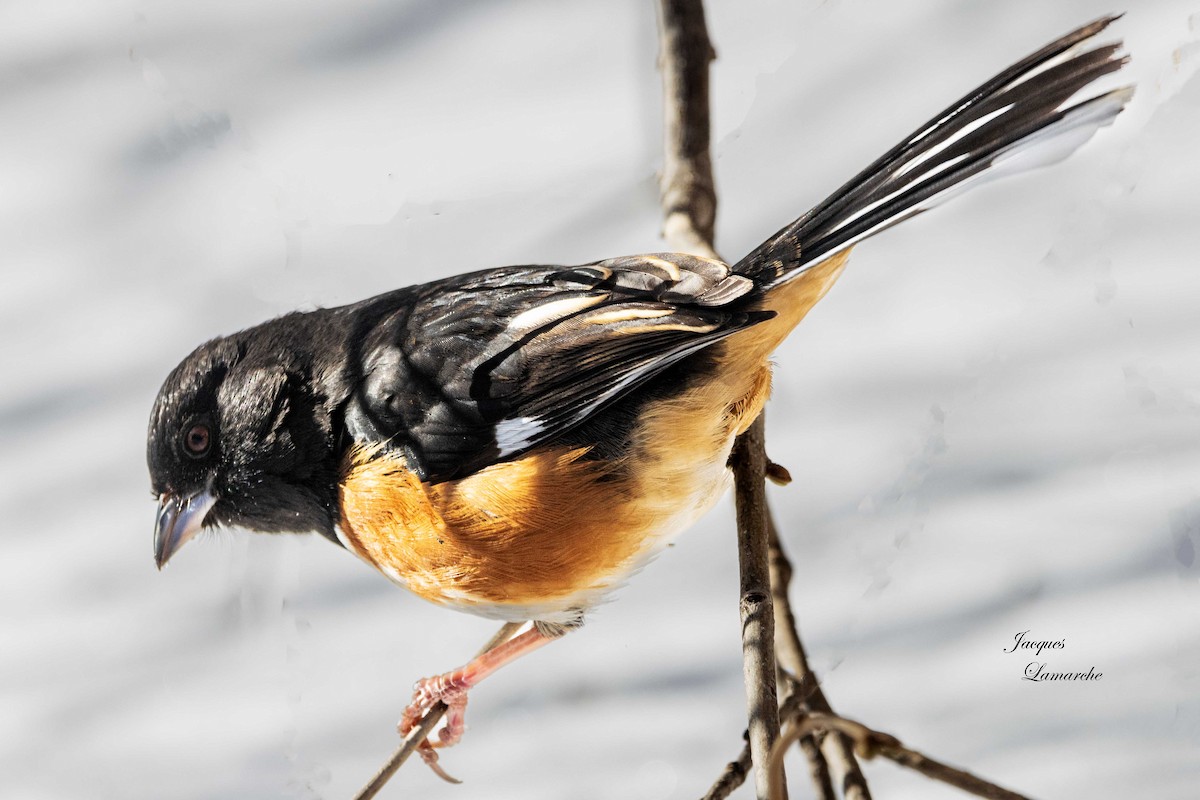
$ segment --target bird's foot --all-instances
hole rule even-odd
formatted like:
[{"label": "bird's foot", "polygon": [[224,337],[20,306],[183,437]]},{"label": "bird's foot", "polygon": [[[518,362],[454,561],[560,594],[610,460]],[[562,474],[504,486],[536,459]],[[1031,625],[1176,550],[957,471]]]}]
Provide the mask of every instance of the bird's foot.
[{"label": "bird's foot", "polygon": [[460,740],[465,729],[464,721],[468,690],[502,666],[529,652],[542,646],[562,633],[556,627],[544,633],[540,624],[533,628],[482,653],[466,665],[454,671],[415,682],[412,698],[398,725],[399,732],[406,737],[419,726],[423,718],[440,702],[446,705],[443,728],[422,742],[417,751],[425,762],[442,778],[453,783],[459,782],[444,772],[438,765],[436,748],[451,746]]},{"label": "bird's foot", "polygon": [[415,683],[412,699],[404,711],[397,727],[401,735],[406,736],[417,727],[428,712],[441,701],[447,708],[442,726],[435,736],[424,739],[417,751],[422,759],[438,776],[451,783],[461,782],[444,771],[438,763],[437,748],[449,747],[460,741],[465,730],[465,714],[468,698],[467,692],[473,684],[463,669],[459,669],[442,675],[421,679]]}]

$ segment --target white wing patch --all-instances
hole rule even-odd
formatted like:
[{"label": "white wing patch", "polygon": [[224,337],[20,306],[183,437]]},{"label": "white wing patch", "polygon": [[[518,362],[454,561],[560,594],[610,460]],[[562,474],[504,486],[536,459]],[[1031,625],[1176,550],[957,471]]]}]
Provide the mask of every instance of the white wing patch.
[{"label": "white wing patch", "polygon": [[537,418],[529,417],[506,418],[496,424],[494,434],[501,458],[505,457],[526,448],[538,435],[545,427],[544,423]]},{"label": "white wing patch", "polygon": [[591,307],[607,299],[608,294],[597,294],[573,297],[542,304],[521,313],[511,319],[507,326],[507,330],[519,332],[527,331],[561,319],[577,312]]}]

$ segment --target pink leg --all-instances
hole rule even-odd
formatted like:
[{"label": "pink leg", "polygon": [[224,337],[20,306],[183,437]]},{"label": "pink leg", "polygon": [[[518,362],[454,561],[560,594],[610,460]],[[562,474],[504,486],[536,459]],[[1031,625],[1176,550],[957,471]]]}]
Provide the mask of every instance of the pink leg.
[{"label": "pink leg", "polygon": [[459,741],[464,731],[464,721],[468,690],[501,667],[557,638],[543,634],[536,627],[480,655],[459,669],[438,676],[422,679],[416,682],[412,699],[403,714],[398,727],[400,734],[406,735],[419,724],[426,713],[440,701],[448,706],[445,723],[435,742],[427,740],[419,751],[425,761],[442,775],[446,777],[436,765],[437,757],[432,748],[451,746]]}]

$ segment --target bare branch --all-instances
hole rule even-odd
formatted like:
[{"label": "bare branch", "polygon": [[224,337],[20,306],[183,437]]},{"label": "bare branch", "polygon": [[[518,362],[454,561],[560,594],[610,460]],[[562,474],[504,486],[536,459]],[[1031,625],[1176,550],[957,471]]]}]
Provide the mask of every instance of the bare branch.
[{"label": "bare branch", "polygon": [[[776,640],[779,664],[803,684],[808,684],[812,687],[804,693],[804,707],[809,710],[833,714],[832,709],[807,661],[807,657],[798,632],[798,626],[790,604],[789,591],[793,573],[792,565],[783,549],[773,518],[768,509],[767,519],[770,548],[771,584],[774,601]],[[835,797],[826,762],[832,763],[838,775],[845,800],[870,800],[871,795],[847,737],[835,731],[819,745],[811,733],[800,738],[800,745],[809,761],[810,769],[821,800],[831,800]]]},{"label": "bare branch", "polygon": [[994,800],[1030,800],[1026,796],[1003,788],[967,772],[942,763],[913,750],[904,747],[898,744],[891,746],[880,746],[879,755],[908,768],[917,771],[926,776],[954,786],[977,796]]},{"label": "bare branch", "polygon": [[749,744],[753,761],[757,797],[765,800],[769,789],[768,757],[779,734],[779,724],[774,643],[775,630],[768,553],[765,483],[764,419],[761,415],[736,442],[731,460],[734,474],[738,530],[744,679],[749,713]]},{"label": "bare branch", "polygon": [[[743,732],[743,739],[747,742],[737,759],[727,765],[725,770],[702,800],[723,800],[744,782],[751,768],[751,755],[748,741],[749,735],[748,730]],[[815,686],[815,682],[798,682],[789,674],[784,672],[783,679],[789,687],[789,691],[779,710],[780,720],[795,718],[797,714],[803,710],[806,697]]]},{"label": "bare branch", "polygon": [[[664,82],[665,160],[661,186],[665,238],[674,249],[716,259],[713,243],[716,200],[710,153],[708,67],[715,54],[708,36],[701,0],[660,0],[661,68]],[[733,457],[737,501],[743,660],[748,709],[748,745],[744,755],[730,765],[714,790],[724,784],[731,790],[745,778],[747,759],[757,766],[754,770],[758,798],[764,799],[767,791],[766,759],[779,732],[774,647],[774,627],[768,565],[764,476],[766,468],[762,417],[736,442]]]},{"label": "bare branch", "polygon": [[660,65],[664,83],[665,156],[660,188],[664,217],[663,236],[674,250],[717,259],[714,247],[714,227],[717,202],[710,152],[709,87],[708,70],[715,53],[708,37],[702,0],[660,0]]},{"label": "bare branch", "polygon": [[[354,798],[354,800],[371,800],[427,738],[441,720],[448,708],[444,703],[439,702],[428,711],[416,728],[411,731],[388,760]],[[522,627],[522,623],[505,623],[488,641],[479,651],[479,656],[509,640]],[[448,777],[442,772],[442,777]]]},{"label": "bare branch", "polygon": [[[792,574],[792,567],[781,546],[773,517],[768,509],[767,514],[770,578],[773,599],[775,630],[778,663],[798,685],[792,693],[801,700],[803,708],[811,709],[814,695],[823,697],[815,676],[809,669],[805,652],[800,640],[788,593]],[[809,763],[810,774],[820,800],[836,800],[827,761],[815,736],[810,734],[800,738],[799,743]]]},{"label": "bare branch", "polygon": [[[807,713],[800,711],[800,715],[780,738],[771,754],[769,766],[772,782],[782,778],[782,764],[787,748],[802,737],[823,730],[842,734],[854,740],[856,753],[861,757],[870,758],[879,755],[927,776],[989,800],[1031,800],[1025,796],[1005,789],[971,774],[930,758],[906,747],[896,737],[872,729],[855,721],[825,713]],[[772,793],[771,800],[782,800],[786,795]]]},{"label": "bare branch", "polygon": [[739,756],[733,761],[728,763],[725,769],[701,800],[724,800],[735,790],[742,785],[750,771],[752,764],[750,747],[747,734],[746,741]]}]

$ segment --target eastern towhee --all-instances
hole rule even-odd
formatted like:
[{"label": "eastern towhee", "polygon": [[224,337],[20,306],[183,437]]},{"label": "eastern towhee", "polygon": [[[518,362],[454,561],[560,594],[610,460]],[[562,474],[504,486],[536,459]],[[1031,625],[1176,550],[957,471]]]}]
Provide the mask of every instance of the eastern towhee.
[{"label": "eastern towhee", "polygon": [[1003,71],[936,116],[798,220],[785,227],[734,265],[678,253],[630,256],[579,266],[520,266],[486,270],[398,290],[343,307],[294,313],[201,345],[170,374],[156,399],[149,424],[148,464],[159,507],[153,548],[160,567],[204,526],[233,525],[263,532],[319,532],[427,601],[532,627],[457,671],[420,682],[400,726],[406,731],[439,699],[451,708],[439,744],[451,744],[460,737],[467,690],[494,669],[580,625],[589,609],[710,508],[731,481],[727,465],[734,439],[757,417],[770,391],[770,354],[837,280],[852,245],[989,177],[1060,160],[1115,118],[1132,94],[1126,87],[1071,104],[1075,93],[1125,64],[1119,43],[1086,46],[1116,18],[1105,18],[1074,31]]}]

